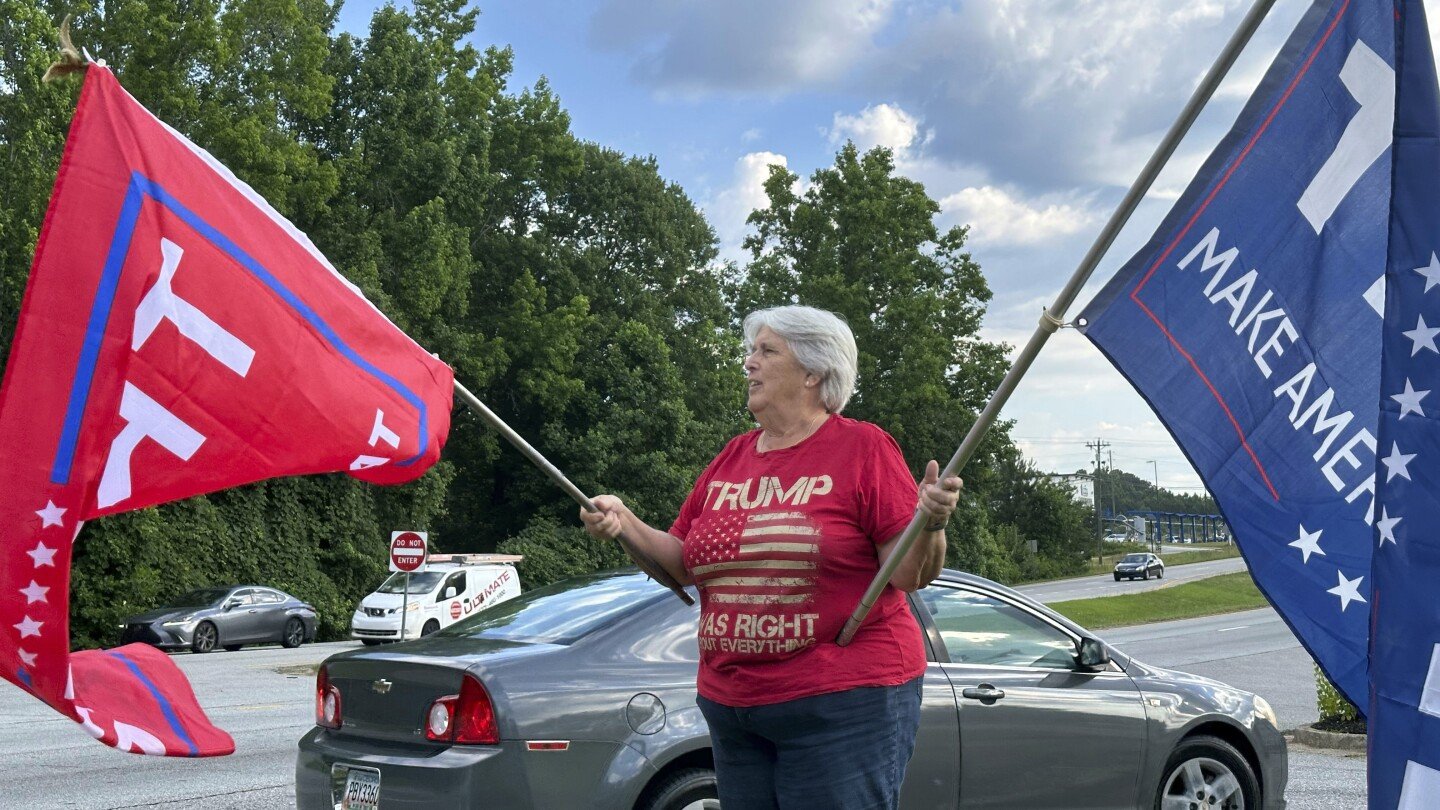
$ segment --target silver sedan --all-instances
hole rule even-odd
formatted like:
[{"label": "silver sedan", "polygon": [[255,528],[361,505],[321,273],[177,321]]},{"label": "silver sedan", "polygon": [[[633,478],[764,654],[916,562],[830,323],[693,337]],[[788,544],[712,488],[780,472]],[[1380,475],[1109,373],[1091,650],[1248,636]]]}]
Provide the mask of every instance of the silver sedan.
[{"label": "silver sedan", "polygon": [[[300,741],[296,784],[299,810],[346,808],[592,808],[690,810],[716,807],[709,735],[695,702],[697,612],[633,570],[593,574],[532,591],[419,641],[331,656],[317,678],[317,726]],[[1271,708],[1261,697],[1197,676],[1146,666],[1022,594],[978,577],[947,570],[936,583],[910,597],[929,650],[920,733],[901,797],[904,808],[1159,808],[1165,810],[1284,808],[1287,750]]]}]

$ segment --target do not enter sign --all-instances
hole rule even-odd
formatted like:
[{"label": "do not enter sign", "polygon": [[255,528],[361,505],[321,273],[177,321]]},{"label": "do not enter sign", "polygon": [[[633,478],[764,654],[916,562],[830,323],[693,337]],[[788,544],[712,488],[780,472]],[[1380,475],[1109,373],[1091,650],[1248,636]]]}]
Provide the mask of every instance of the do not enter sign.
[{"label": "do not enter sign", "polygon": [[412,572],[422,569],[428,557],[427,532],[397,531],[392,533],[390,548],[390,570],[400,572]]}]

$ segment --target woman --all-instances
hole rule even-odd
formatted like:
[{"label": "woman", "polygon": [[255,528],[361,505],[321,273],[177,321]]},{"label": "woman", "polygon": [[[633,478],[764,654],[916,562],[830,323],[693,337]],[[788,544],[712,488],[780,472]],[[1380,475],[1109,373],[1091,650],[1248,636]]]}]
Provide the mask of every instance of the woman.
[{"label": "woman", "polygon": [[[681,582],[697,584],[701,602],[698,702],[711,731],[721,805],[730,808],[895,808],[918,728],[921,680],[926,664],[920,632],[902,593],[922,588],[940,573],[945,551],[945,524],[957,503],[960,478],[937,482],[939,464],[930,460],[918,492],[896,442],[878,426],[840,416],[855,384],[857,351],[851,330],[834,314],[809,307],[787,306],[753,312],[744,322],[749,409],[760,427],[733,439],[704,471],[668,532],[644,524],[616,496],[597,496],[595,513],[580,512],[591,535],[610,539],[623,531]],[[927,514],[927,525],[850,644],[840,648],[833,641],[918,507]]]}]

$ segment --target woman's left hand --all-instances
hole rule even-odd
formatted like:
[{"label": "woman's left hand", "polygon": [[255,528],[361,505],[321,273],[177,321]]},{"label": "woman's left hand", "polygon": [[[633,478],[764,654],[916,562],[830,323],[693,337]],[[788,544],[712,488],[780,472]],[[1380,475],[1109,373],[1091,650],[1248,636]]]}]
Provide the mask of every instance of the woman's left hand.
[{"label": "woman's left hand", "polygon": [[939,480],[939,466],[937,460],[931,460],[927,465],[918,493],[919,508],[930,516],[929,524],[943,523],[948,520],[958,503],[958,494],[963,485],[962,479],[957,476],[948,477],[943,482]]}]

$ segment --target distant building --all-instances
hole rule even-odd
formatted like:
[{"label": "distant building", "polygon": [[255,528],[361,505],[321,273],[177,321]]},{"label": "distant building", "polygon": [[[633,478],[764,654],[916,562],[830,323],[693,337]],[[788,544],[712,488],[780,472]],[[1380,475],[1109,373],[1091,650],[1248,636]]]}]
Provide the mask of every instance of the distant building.
[{"label": "distant building", "polygon": [[1046,477],[1050,482],[1068,488],[1076,502],[1089,506],[1093,506],[1095,501],[1095,493],[1093,477],[1087,474],[1052,474]]}]

